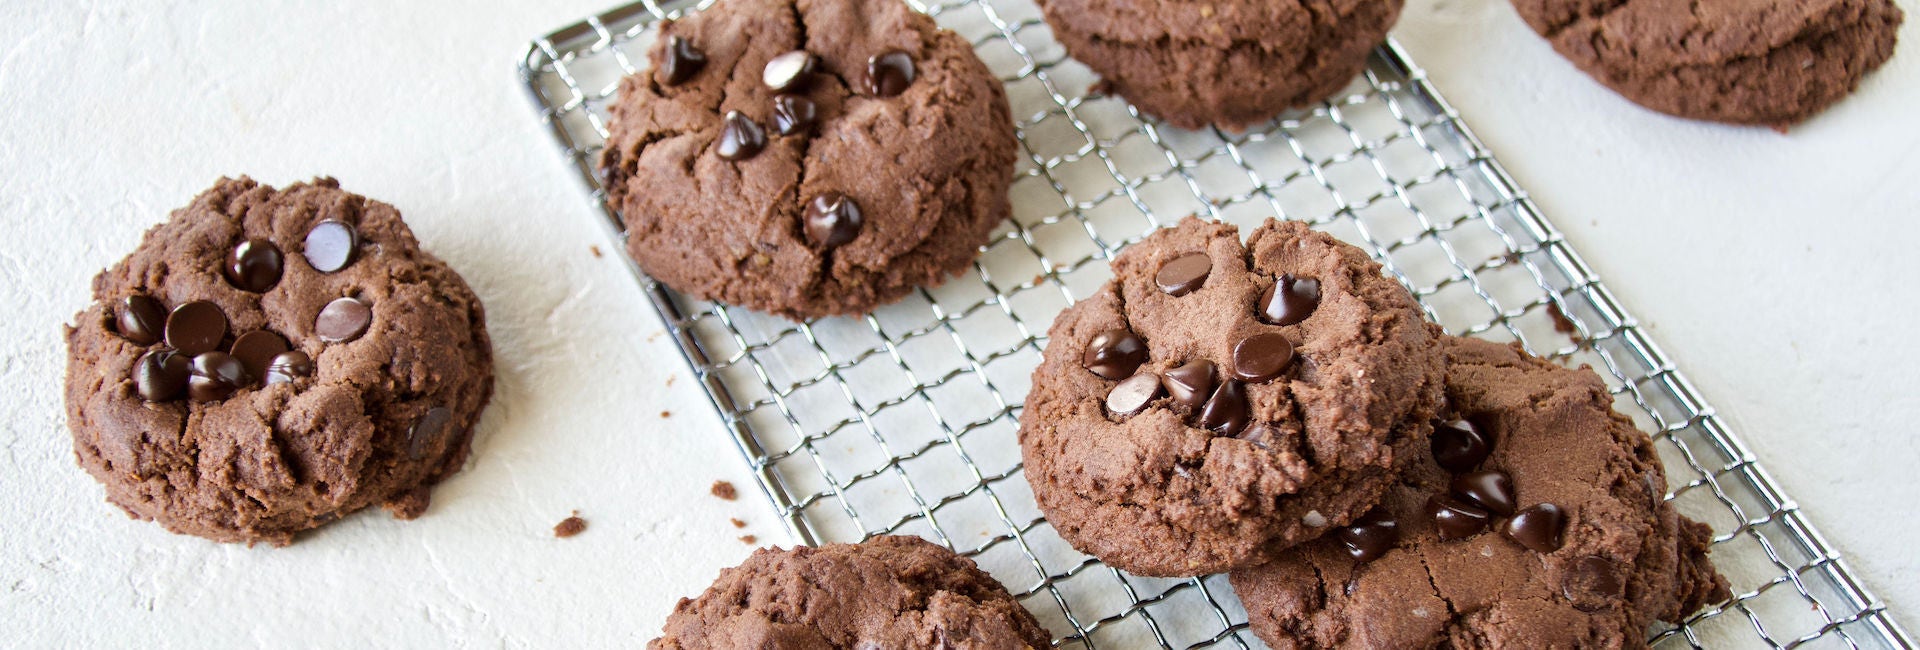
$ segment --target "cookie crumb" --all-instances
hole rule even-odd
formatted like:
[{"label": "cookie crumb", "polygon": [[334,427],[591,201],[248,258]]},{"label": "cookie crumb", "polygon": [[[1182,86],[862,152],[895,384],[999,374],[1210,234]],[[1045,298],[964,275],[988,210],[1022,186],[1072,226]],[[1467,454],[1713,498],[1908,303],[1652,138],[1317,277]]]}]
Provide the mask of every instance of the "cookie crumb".
[{"label": "cookie crumb", "polygon": [[671,387],[677,378],[677,375],[670,375],[666,381],[664,386]]},{"label": "cookie crumb", "polygon": [[596,245],[590,245],[590,250],[592,254],[595,258],[601,258],[603,254],[600,248]]},{"label": "cookie crumb", "polygon": [[573,515],[563,520],[554,526],[553,533],[556,538],[569,538],[579,534],[587,528],[587,522],[578,515],[578,511],[574,511]]},{"label": "cookie crumb", "polygon": [[737,490],[731,483],[724,480],[720,480],[713,483],[710,489],[710,493],[714,496],[727,501],[734,501],[737,497]]},{"label": "cookie crumb", "polygon": [[743,543],[749,545],[753,545],[757,544],[757,537],[753,535],[744,535],[738,539]]},{"label": "cookie crumb", "polygon": [[670,410],[662,410],[660,413],[660,417],[663,419],[670,418],[672,414]]},{"label": "cookie crumb", "polygon": [[736,518],[730,518],[729,521],[735,528],[742,528],[746,527],[746,522],[740,519]]}]

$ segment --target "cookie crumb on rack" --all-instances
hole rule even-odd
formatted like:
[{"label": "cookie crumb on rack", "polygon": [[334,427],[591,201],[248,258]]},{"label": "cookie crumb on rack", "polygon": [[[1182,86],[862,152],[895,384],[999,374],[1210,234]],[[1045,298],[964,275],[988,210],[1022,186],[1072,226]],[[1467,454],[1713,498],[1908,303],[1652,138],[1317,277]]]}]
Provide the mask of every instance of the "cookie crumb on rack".
[{"label": "cookie crumb on rack", "polygon": [[735,528],[745,528],[747,523],[742,520],[737,518],[730,518],[729,521]]},{"label": "cookie crumb on rack", "polygon": [[736,489],[730,482],[723,480],[719,480],[714,482],[710,489],[710,493],[714,496],[727,501],[735,501],[738,495]]},{"label": "cookie crumb on rack", "polygon": [[600,248],[596,245],[590,245],[590,250],[592,254],[595,258],[601,258],[603,254]]},{"label": "cookie crumb on rack", "polygon": [[662,410],[660,413],[660,418],[665,419],[670,418],[672,414],[670,410]]},{"label": "cookie crumb on rack", "polygon": [[553,533],[556,538],[569,538],[579,534],[587,528],[587,522],[579,516],[577,510],[571,515],[554,526]]},{"label": "cookie crumb on rack", "polygon": [[757,537],[753,535],[744,535],[738,539],[743,543],[749,545],[753,545],[757,544]]}]

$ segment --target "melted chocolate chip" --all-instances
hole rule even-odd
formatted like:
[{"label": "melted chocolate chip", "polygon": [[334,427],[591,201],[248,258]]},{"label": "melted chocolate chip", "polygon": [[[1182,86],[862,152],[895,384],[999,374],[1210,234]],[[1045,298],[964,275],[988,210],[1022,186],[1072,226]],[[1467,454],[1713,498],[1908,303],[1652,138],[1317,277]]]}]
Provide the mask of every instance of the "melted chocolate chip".
[{"label": "melted chocolate chip", "polygon": [[346,297],[334,300],[324,307],[316,318],[315,331],[324,342],[344,342],[354,340],[363,334],[371,323],[372,317],[371,307],[355,298]]},{"label": "melted chocolate chip", "polygon": [[1456,477],[1449,488],[1454,494],[1471,501],[1488,511],[1501,516],[1510,516],[1514,514],[1516,507],[1514,486],[1510,477],[1503,472],[1487,470],[1469,473]]},{"label": "melted chocolate chip", "polygon": [[1228,379],[1217,388],[1202,408],[1200,416],[1200,423],[1202,427],[1227,436],[1236,436],[1248,426],[1250,418],[1249,408],[1243,384],[1239,381]]},{"label": "melted chocolate chip", "polygon": [[1166,372],[1163,382],[1167,391],[1176,404],[1188,410],[1198,409],[1210,395],[1215,386],[1215,364],[1204,359],[1196,359]]},{"label": "melted chocolate chip", "polygon": [[832,248],[844,245],[856,239],[860,233],[863,222],[862,214],[857,204],[850,198],[838,192],[830,192],[814,198],[807,206],[804,217],[805,235],[812,245],[824,248]]},{"label": "melted chocolate chip", "polygon": [[170,350],[154,350],[146,353],[136,362],[133,378],[137,392],[143,400],[150,402],[162,402],[177,399],[187,388],[191,371],[188,359]]},{"label": "melted chocolate chip", "polygon": [[334,273],[349,266],[357,255],[359,236],[355,228],[343,221],[329,219],[318,222],[311,228],[304,241],[303,254],[311,267],[322,273]]},{"label": "melted chocolate chip", "polygon": [[1246,382],[1261,383],[1273,380],[1285,372],[1294,359],[1294,347],[1284,334],[1266,333],[1249,337],[1236,344],[1233,351],[1233,375]]},{"label": "melted chocolate chip", "polygon": [[1316,310],[1321,298],[1320,284],[1318,280],[1307,278],[1296,278],[1291,275],[1283,275],[1277,283],[1267,289],[1260,300],[1260,316],[1263,321],[1280,326],[1294,325],[1305,320]]},{"label": "melted chocolate chip", "polygon": [[1164,264],[1156,275],[1156,283],[1163,292],[1176,297],[1184,296],[1202,287],[1210,274],[1213,260],[1204,252],[1187,254]]},{"label": "melted chocolate chip", "polygon": [[167,318],[165,328],[165,339],[167,344],[182,354],[193,356],[213,351],[219,347],[228,331],[228,322],[222,311],[212,303],[204,301],[192,301],[176,307]]},{"label": "melted chocolate chip", "polygon": [[660,82],[667,86],[676,86],[688,81],[703,68],[707,62],[705,54],[681,36],[670,36],[665,51],[665,55],[660,65]]},{"label": "melted chocolate chip", "polygon": [[1523,546],[1540,553],[1550,553],[1562,547],[1565,516],[1558,507],[1549,503],[1542,503],[1521,511],[1508,520],[1503,529],[1505,535]]},{"label": "melted chocolate chip", "polygon": [[1382,556],[1398,542],[1399,536],[1396,522],[1383,512],[1376,509],[1348,526],[1336,529],[1334,535],[1357,562],[1369,562]]},{"label": "melted chocolate chip", "polygon": [[424,457],[427,451],[443,437],[447,428],[451,421],[451,412],[443,407],[433,407],[420,417],[409,430],[408,443],[408,452],[411,459],[418,460]]},{"label": "melted chocolate chip", "polygon": [[876,55],[868,61],[868,89],[870,94],[880,97],[893,97],[901,94],[911,85],[917,74],[915,65],[910,55],[904,52],[895,50]]},{"label": "melted chocolate chip", "polygon": [[167,314],[162,304],[153,298],[143,295],[133,295],[122,299],[116,307],[116,329],[121,336],[138,345],[150,345],[160,340],[164,330]]},{"label": "melted chocolate chip", "polygon": [[1262,422],[1251,425],[1238,438],[1261,449],[1269,449],[1279,438],[1279,433],[1277,429],[1268,423]]},{"label": "melted chocolate chip", "polygon": [[763,81],[767,87],[778,93],[791,92],[805,87],[818,66],[818,57],[804,50],[796,50],[779,55],[771,59],[763,70]]},{"label": "melted chocolate chip", "polygon": [[254,293],[263,293],[273,288],[281,278],[283,267],[283,254],[271,241],[254,239],[241,242],[230,252],[223,270],[226,279],[234,287]]},{"label": "melted chocolate chip", "polygon": [[226,399],[241,388],[251,384],[252,380],[243,364],[229,354],[215,351],[195,356],[191,363],[191,374],[188,386],[189,395],[195,401],[206,402]]},{"label": "melted chocolate chip", "polygon": [[1618,573],[1614,562],[1600,556],[1588,556],[1577,562],[1567,573],[1563,583],[1563,591],[1569,600],[1584,601],[1589,596],[1597,596],[1603,598],[1613,598],[1618,596],[1624,591],[1624,585]]},{"label": "melted chocolate chip", "polygon": [[1469,502],[1447,495],[1433,495],[1426,504],[1426,512],[1433,518],[1436,530],[1442,540],[1458,540],[1475,535],[1485,530],[1489,524],[1490,516],[1488,512]]},{"label": "melted chocolate chip", "polygon": [[1430,439],[1430,449],[1437,463],[1448,471],[1456,474],[1470,472],[1479,466],[1491,453],[1491,446],[1486,438],[1471,424],[1465,421],[1457,421],[1450,423],[1436,425]]},{"label": "melted chocolate chip", "polygon": [[230,354],[241,362],[246,369],[249,376],[255,379],[263,379],[268,376],[269,366],[275,357],[291,349],[286,339],[273,332],[265,330],[257,330],[238,336],[231,347]]},{"label": "melted chocolate chip", "polygon": [[1083,367],[1097,375],[1110,380],[1119,380],[1131,377],[1138,368],[1148,360],[1148,351],[1145,341],[1129,330],[1115,329],[1099,333],[1090,342],[1082,357]]},{"label": "melted chocolate chip", "polygon": [[1145,410],[1160,393],[1160,378],[1151,372],[1142,372],[1116,385],[1109,394],[1106,400],[1106,404],[1110,412],[1117,416],[1131,416]]},{"label": "melted chocolate chip", "polygon": [[723,127],[716,145],[716,153],[723,159],[730,161],[739,161],[752,158],[764,150],[767,142],[765,132],[759,124],[738,111],[730,111],[725,117]]},{"label": "melted chocolate chip", "polygon": [[312,374],[314,370],[314,365],[310,357],[303,352],[296,350],[291,350],[274,356],[269,362],[265,374],[265,384],[290,383]]},{"label": "melted chocolate chip", "polygon": [[817,105],[807,97],[795,95],[779,95],[773,99],[772,123],[776,132],[781,135],[792,135],[809,134],[813,131],[818,120]]}]

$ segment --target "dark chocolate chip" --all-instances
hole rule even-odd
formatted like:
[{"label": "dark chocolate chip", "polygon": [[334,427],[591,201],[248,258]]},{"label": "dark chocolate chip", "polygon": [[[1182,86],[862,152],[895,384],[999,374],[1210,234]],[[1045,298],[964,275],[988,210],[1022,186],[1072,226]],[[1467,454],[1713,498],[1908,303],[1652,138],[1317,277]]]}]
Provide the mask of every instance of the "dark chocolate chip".
[{"label": "dark chocolate chip", "polygon": [[451,421],[451,412],[445,407],[433,407],[420,417],[409,430],[408,451],[410,458],[418,460],[424,457],[427,451],[443,437],[447,428]]},{"label": "dark chocolate chip", "polygon": [[1318,280],[1307,278],[1296,278],[1291,275],[1284,275],[1275,284],[1266,290],[1260,301],[1260,316],[1263,321],[1280,326],[1294,325],[1305,320],[1316,310],[1321,298],[1320,284]]},{"label": "dark chocolate chip", "polygon": [[191,371],[188,359],[172,350],[150,350],[136,362],[133,378],[138,393],[144,401],[161,402],[177,399],[187,387]]},{"label": "dark chocolate chip", "polygon": [[252,239],[240,243],[230,252],[223,270],[227,280],[234,287],[254,293],[263,293],[273,288],[281,278],[283,267],[283,254],[274,244],[266,240]]},{"label": "dark chocolate chip", "polygon": [[1233,375],[1245,382],[1262,383],[1273,380],[1285,372],[1294,359],[1294,347],[1283,333],[1267,333],[1252,336],[1240,341],[1233,350]]},{"label": "dark chocolate chip", "polygon": [[1215,383],[1215,365],[1206,359],[1196,359],[1166,372],[1164,379],[1165,388],[1176,404],[1186,409],[1191,410],[1199,408],[1210,395]]},{"label": "dark chocolate chip", "polygon": [[192,301],[176,307],[167,318],[165,328],[165,339],[167,344],[182,354],[193,356],[213,351],[219,347],[228,331],[228,322],[222,311],[214,303],[203,301]]},{"label": "dark chocolate chip", "polygon": [[1083,354],[1083,367],[1097,375],[1110,380],[1120,380],[1130,377],[1148,358],[1148,351],[1145,341],[1130,331],[1122,329],[1113,329],[1096,334]]},{"label": "dark chocolate chip", "polygon": [[1130,416],[1142,412],[1160,394],[1160,378],[1151,372],[1142,372],[1120,383],[1111,390],[1106,400],[1107,407],[1115,416]]},{"label": "dark chocolate chip", "polygon": [[1488,512],[1467,501],[1447,495],[1433,495],[1426,504],[1426,512],[1433,518],[1436,530],[1442,540],[1454,540],[1469,537],[1484,531],[1489,524],[1490,516]]},{"label": "dark chocolate chip", "polygon": [[724,124],[716,146],[717,154],[723,159],[731,161],[740,161],[752,158],[764,150],[767,142],[764,130],[758,123],[738,111],[730,111],[725,117]]},{"label": "dark chocolate chip", "polygon": [[1488,511],[1500,516],[1512,516],[1516,510],[1515,491],[1511,478],[1503,472],[1487,470],[1473,472],[1456,477],[1449,488],[1454,494],[1471,501]]},{"label": "dark chocolate chip", "polygon": [[312,374],[314,370],[314,366],[310,357],[303,352],[296,350],[291,350],[274,356],[269,362],[265,375],[265,384],[290,383]]},{"label": "dark chocolate chip", "polygon": [[1156,276],[1156,282],[1162,291],[1175,297],[1184,296],[1202,287],[1210,274],[1212,266],[1212,260],[1205,252],[1187,254],[1164,264]]},{"label": "dark chocolate chip", "polygon": [[676,86],[689,80],[703,68],[707,62],[705,54],[681,36],[670,36],[667,45],[661,67],[660,83],[669,86]]},{"label": "dark chocolate chip", "polygon": [[252,380],[243,364],[228,353],[214,351],[195,356],[191,363],[191,375],[188,387],[189,396],[195,401],[206,402],[226,399],[241,388],[251,384]]},{"label": "dark chocolate chip", "polygon": [[269,371],[269,366],[275,357],[291,349],[285,338],[273,332],[265,330],[256,330],[239,336],[234,342],[229,353],[241,362],[246,369],[249,376],[255,379],[265,379]]},{"label": "dark chocolate chip", "polygon": [[1436,425],[1430,439],[1430,449],[1437,463],[1450,472],[1458,474],[1472,471],[1489,456],[1491,449],[1489,442],[1471,423],[1464,421]]},{"label": "dark chocolate chip", "polygon": [[1202,427],[1227,436],[1236,436],[1248,426],[1250,418],[1249,408],[1243,385],[1240,381],[1228,379],[1217,388],[1202,408],[1200,416],[1200,423]]},{"label": "dark chocolate chip", "polygon": [[325,306],[316,318],[315,331],[324,342],[343,342],[355,339],[362,335],[371,323],[372,317],[371,308],[365,303],[353,298],[345,297],[333,301]]},{"label": "dark chocolate chip", "polygon": [[1623,593],[1624,585],[1613,561],[1597,556],[1588,556],[1578,561],[1566,574],[1563,584],[1563,591],[1569,600],[1584,601],[1589,596],[1597,596],[1603,598],[1614,598]]},{"label": "dark chocolate chip", "polygon": [[343,221],[330,219],[318,222],[311,228],[304,241],[303,254],[311,267],[322,273],[334,273],[351,265],[357,255],[359,236],[355,227]]},{"label": "dark chocolate chip", "polygon": [[803,50],[795,50],[772,58],[763,70],[763,81],[767,87],[778,93],[785,93],[804,88],[818,66],[818,58],[811,53]]},{"label": "dark chocolate chip", "polygon": [[119,301],[116,311],[116,329],[121,336],[138,345],[150,345],[160,341],[164,330],[167,314],[162,304],[153,298],[143,295],[132,295]]},{"label": "dark chocolate chip", "polygon": [[1558,507],[1549,503],[1541,503],[1519,512],[1506,522],[1503,531],[1506,536],[1525,547],[1540,553],[1550,553],[1562,547],[1565,516]]},{"label": "dark chocolate chip", "polygon": [[911,85],[917,74],[913,59],[907,53],[895,50],[877,55],[870,59],[868,65],[868,89],[870,94],[880,97],[893,97],[901,94]]},{"label": "dark chocolate chip", "polygon": [[810,134],[814,129],[818,119],[816,103],[807,97],[795,95],[779,95],[774,98],[773,105],[772,122],[776,132],[781,135],[793,135]]},{"label": "dark chocolate chip", "polygon": [[807,206],[804,218],[805,234],[812,245],[825,248],[834,248],[851,242],[860,234],[863,222],[861,210],[851,198],[838,192],[829,192],[813,199]]},{"label": "dark chocolate chip", "polygon": [[1261,449],[1269,449],[1279,436],[1278,432],[1272,425],[1263,422],[1253,424],[1244,431],[1238,438]]},{"label": "dark chocolate chip", "polygon": [[1399,536],[1396,522],[1383,512],[1376,509],[1348,526],[1336,529],[1333,533],[1353,558],[1359,562],[1369,562],[1382,556],[1398,542]]}]

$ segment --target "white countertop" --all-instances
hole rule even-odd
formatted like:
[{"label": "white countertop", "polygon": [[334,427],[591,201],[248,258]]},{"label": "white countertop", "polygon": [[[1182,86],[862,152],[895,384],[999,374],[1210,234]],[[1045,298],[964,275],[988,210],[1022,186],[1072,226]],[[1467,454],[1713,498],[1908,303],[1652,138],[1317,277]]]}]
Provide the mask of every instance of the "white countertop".
[{"label": "white countertop", "polygon": [[[595,645],[652,638],[673,603],[749,553],[740,535],[788,541],[678,355],[620,261],[588,252],[601,238],[592,208],[534,116],[512,64],[530,38],[601,8],[612,0],[341,2],[20,0],[0,7],[0,303],[9,306],[0,322],[0,623],[9,643],[33,646]],[[1498,0],[1414,0],[1396,35],[1471,124],[1904,623],[1920,627],[1920,520],[1906,514],[1920,499],[1920,348],[1898,342],[1920,319],[1910,263],[1920,257],[1920,54],[1902,51],[1850,101],[1788,135],[1691,123],[1654,115],[1612,96],[1562,62]],[[61,326],[88,301],[91,276],[127,253],[145,230],[220,176],[244,174],[278,186],[322,174],[401,208],[426,246],[463,273],[487,304],[498,361],[498,395],[482,422],[471,466],[437,490],[431,511],[413,523],[366,512],[281,549],[214,545],[125,518],[73,462],[61,402],[65,352]],[[549,529],[576,508],[591,524],[582,536],[557,541]],[[721,478],[742,488],[739,502],[721,502],[706,493]],[[1913,50],[1919,15],[1902,31]]]}]

